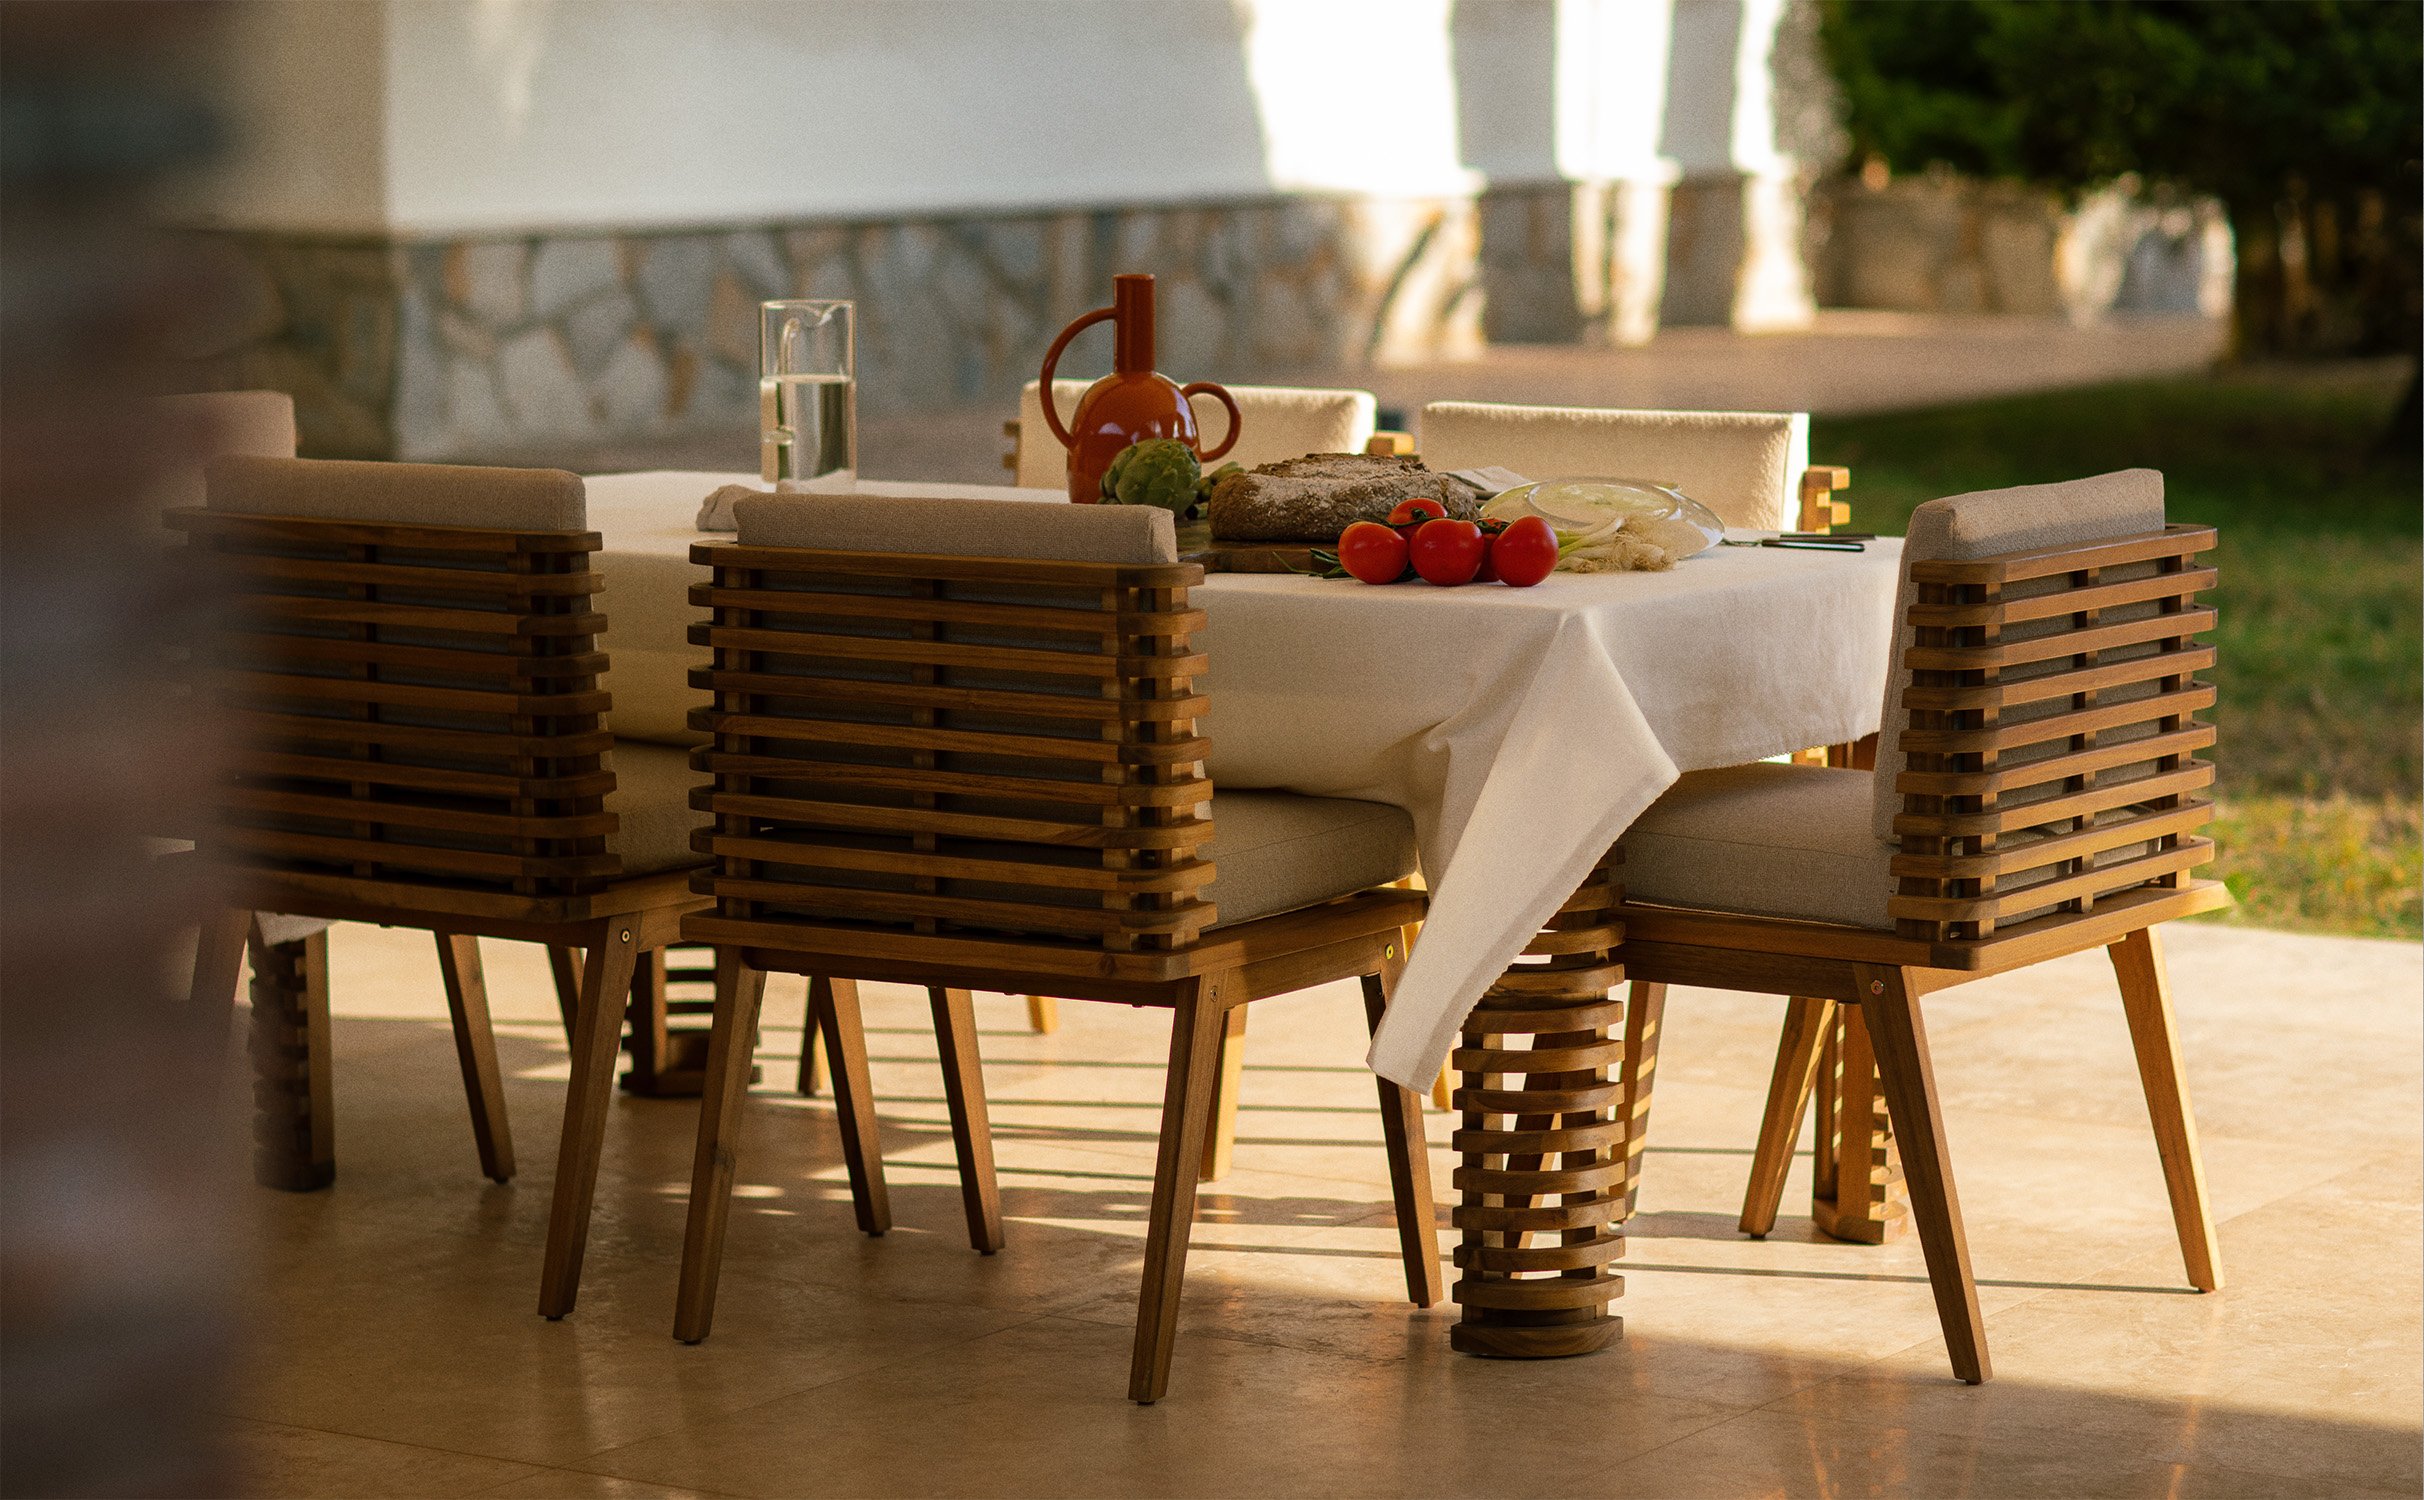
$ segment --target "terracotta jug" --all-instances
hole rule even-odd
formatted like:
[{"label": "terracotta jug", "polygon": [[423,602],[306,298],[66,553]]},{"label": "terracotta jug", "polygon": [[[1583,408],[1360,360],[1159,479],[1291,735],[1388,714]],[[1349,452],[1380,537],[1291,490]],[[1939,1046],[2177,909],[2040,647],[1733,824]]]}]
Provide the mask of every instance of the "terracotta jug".
[{"label": "terracotta jug", "polygon": [[[1039,372],[1043,416],[1054,437],[1068,450],[1068,490],[1072,502],[1093,503],[1099,499],[1101,478],[1118,454],[1135,442],[1155,438],[1176,438],[1196,450],[1203,461],[1216,460],[1235,444],[1240,424],[1239,410],[1229,393],[1217,383],[1197,382],[1181,386],[1155,371],[1154,278],[1148,274],[1115,275],[1114,305],[1087,313],[1068,325],[1051,345]],[[1084,391],[1065,426],[1055,408],[1053,382],[1058,359],[1074,335],[1104,319],[1114,321],[1114,370]],[[1210,395],[1226,409],[1230,428],[1218,448],[1202,452],[1189,397],[1198,393]]]}]

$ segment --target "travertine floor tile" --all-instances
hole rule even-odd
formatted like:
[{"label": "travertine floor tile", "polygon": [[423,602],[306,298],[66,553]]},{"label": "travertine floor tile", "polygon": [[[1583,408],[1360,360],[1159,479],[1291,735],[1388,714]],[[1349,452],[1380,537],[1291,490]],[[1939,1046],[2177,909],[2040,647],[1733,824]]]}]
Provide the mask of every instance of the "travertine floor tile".
[{"label": "travertine floor tile", "polygon": [[[615,1098],[579,1310],[553,1325],[533,1311],[567,1061],[542,952],[525,944],[484,944],[521,1173],[501,1188],[479,1177],[429,939],[347,926],[333,937],[338,1181],[325,1193],[245,1193],[254,1256],[249,1377],[227,1425],[260,1495],[1255,1494],[2334,1495],[2417,1491],[2424,1396],[2422,948],[2178,924],[2168,938],[2229,1286],[2215,1297],[2188,1294],[2109,967],[2093,954],[1929,997],[1930,1029],[1998,1379],[1975,1391],[1951,1381],[1916,1239],[1870,1248],[1824,1240],[1809,1222],[1806,1153],[1790,1175],[1776,1233],[1752,1243],[1734,1229],[1781,1010],[1773,1000],[1692,990],[1671,995],[1642,1194],[1626,1261],[1625,1339],[1597,1357],[1537,1364],[1470,1360],[1447,1350],[1453,1303],[1419,1311],[1406,1302],[1357,993],[1340,985],[1257,1007],[1247,1039],[1237,1170],[1202,1193],[1170,1398],[1141,1411],[1123,1400],[1168,1036],[1161,1014],[1066,1001],[1057,1034],[1033,1035],[1015,996],[978,997],[1010,1247],[990,1258],[967,1248],[927,1009],[917,990],[869,985],[865,998],[896,1228],[878,1240],[855,1230],[831,1103],[794,1094],[803,982],[771,982],[714,1336],[693,1348],[669,1337],[697,1114],[692,1102]],[[1428,1115],[1445,1250],[1453,1117]],[[242,1172],[241,1119],[228,1121],[230,1171]]]}]

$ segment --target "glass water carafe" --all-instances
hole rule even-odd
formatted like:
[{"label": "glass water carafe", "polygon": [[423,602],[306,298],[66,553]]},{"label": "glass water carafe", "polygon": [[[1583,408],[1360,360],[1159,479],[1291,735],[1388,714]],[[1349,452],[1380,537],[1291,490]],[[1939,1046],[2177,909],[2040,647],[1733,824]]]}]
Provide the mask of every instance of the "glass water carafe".
[{"label": "glass water carafe", "polygon": [[762,477],[767,483],[813,490],[851,488],[856,478],[854,303],[846,300],[780,300],[761,303],[761,437]]}]

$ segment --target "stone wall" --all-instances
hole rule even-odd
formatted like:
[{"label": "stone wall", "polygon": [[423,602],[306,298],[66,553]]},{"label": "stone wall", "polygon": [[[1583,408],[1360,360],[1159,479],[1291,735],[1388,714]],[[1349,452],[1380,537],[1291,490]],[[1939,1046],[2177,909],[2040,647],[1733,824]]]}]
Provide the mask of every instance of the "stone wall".
[{"label": "stone wall", "polygon": [[[1517,306],[1572,272],[1572,236],[1493,231],[1486,277],[1482,217],[1475,201],[1291,197],[1241,203],[910,221],[760,225],[702,230],[385,241],[213,232],[243,310],[195,360],[198,388],[282,388],[296,395],[305,451],[316,455],[445,459],[530,455],[606,442],[746,431],[756,422],[757,302],[787,295],[857,299],[861,411],[869,417],[988,403],[1008,409],[1062,325],[1107,300],[1114,272],[1142,269],[1160,277],[1161,366],[1179,376],[1250,382],[1279,372],[1468,353],[1480,347],[1485,279],[1503,282],[1502,306]],[[1069,356],[1075,373],[1108,368],[1108,334],[1086,334]],[[1521,190],[1495,191],[1522,224]],[[1572,189],[1561,183],[1539,191],[1560,206]]]},{"label": "stone wall", "polygon": [[1825,181],[1811,194],[1812,263],[1824,305],[1937,313],[1996,313],[2063,317],[2086,323],[2111,312],[2227,314],[2233,265],[2230,230],[2218,204],[2155,200],[2125,180],[2067,206],[2050,192],[1925,173],[1872,185],[1851,177]]}]

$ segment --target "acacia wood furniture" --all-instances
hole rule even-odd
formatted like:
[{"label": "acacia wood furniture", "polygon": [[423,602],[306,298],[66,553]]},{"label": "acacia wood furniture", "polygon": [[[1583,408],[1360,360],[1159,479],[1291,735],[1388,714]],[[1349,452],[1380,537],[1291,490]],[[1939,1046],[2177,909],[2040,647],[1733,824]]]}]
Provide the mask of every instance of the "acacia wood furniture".
[{"label": "acacia wood furniture", "polygon": [[[196,961],[195,996],[231,996],[244,934],[255,910],[426,929],[436,936],[484,1172],[501,1182],[515,1169],[475,942],[482,935],[581,949],[586,953],[542,1281],[540,1311],[561,1318],[576,1296],[616,1048],[635,965],[675,937],[680,913],[701,903],[689,888],[683,787],[664,781],[666,751],[614,742],[601,723],[603,655],[580,480],[562,472],[231,457],[211,465],[208,507],[171,513],[226,600],[219,628],[197,651],[199,681],[219,699],[236,741],[198,855],[220,865],[241,902],[208,922]],[[326,1114],[324,947],[302,946],[303,975],[276,948],[255,949],[268,1006],[255,1017],[264,1130]],[[629,784],[645,767],[654,788]]]},{"label": "acacia wood furniture", "polygon": [[[713,776],[700,888],[715,904],[685,921],[684,935],[719,946],[719,982],[676,1324],[685,1342],[708,1335],[735,1161],[743,1082],[765,970],[807,973],[832,1040],[832,1000],[863,980],[925,986],[939,1012],[975,987],[1168,1009],[1171,1042],[1129,1395],[1150,1404],[1166,1392],[1188,1241],[1232,1019],[1253,999],[1360,976],[1368,1020],[1378,1021],[1424,898],[1386,885],[1411,866],[1411,823],[1394,809],[1333,799],[1215,792],[1202,767],[1200,613],[1188,601],[1202,570],[1179,563],[1167,513],[1130,508],[1030,506],[1007,501],[742,501],[740,540],[695,549],[714,577],[693,596],[712,616],[697,638],[714,651],[699,767]],[[1383,1080],[1379,1092],[1408,1291],[1418,1306],[1435,1301],[1441,1284],[1419,1101]],[[972,1107],[957,1140],[971,1234],[1001,1243],[973,1043],[944,1066]],[[881,1181],[870,1142],[847,1153],[862,1218],[881,1208]],[[866,1086],[836,1052],[836,1092],[863,1100]]]},{"label": "acacia wood furniture", "polygon": [[[1798,996],[1762,1142],[1755,1192],[1774,1190],[1801,1095],[1801,1060],[1825,1056],[1826,1006],[1856,1011],[1873,1054],[1955,1373],[1977,1384],[1990,1370],[1919,1001],[1935,990],[2096,946],[2109,949],[2120,984],[2190,1283],[2204,1291],[2222,1284],[2155,925],[2228,904],[2222,885],[2194,874],[2210,857],[2210,766],[2196,757],[2215,737],[2196,716],[2215,696],[2195,675],[2215,659],[2195,638],[2214,618],[2195,598],[2216,576],[2195,559],[2214,544],[2211,528],[2160,524],[2160,478],[2137,473],[1933,503],[1914,518],[1902,613],[1907,628],[1876,773],[1769,765],[1686,780],[1624,840],[1629,852],[1663,839],[1664,872],[1636,882],[1623,908],[1625,968],[1635,980]],[[1760,890],[1762,866],[1873,873],[1876,920],[1853,921],[1842,906],[1860,892]],[[1838,1043],[1840,1110],[1871,1110],[1853,1045]],[[1862,848],[1866,827],[1815,829],[1829,818],[1858,820],[1871,801],[1889,811],[1890,843]],[[1742,810],[1773,820],[1782,800],[1796,800],[1807,819],[1790,837],[1771,825],[1764,848]],[[2053,535],[2052,544],[1984,554],[1963,535],[1990,537],[2004,533]],[[1874,1189],[1880,1161],[1845,1163],[1837,1179]],[[1933,556],[1917,541],[1930,525],[1952,539]],[[2152,484],[2154,529],[2130,529]],[[1706,898],[1730,887],[1750,894],[1744,904]]]},{"label": "acacia wood furniture", "polygon": [[[1608,1307],[1624,1290],[1613,1264],[1625,1253],[1632,1078],[1623,1071],[1631,1016],[1614,989],[1624,980],[1621,855],[1612,850],[1478,1003],[1449,1062],[1461,1077],[1451,1099],[1461,1121],[1454,1135],[1458,1279],[1452,1293],[1462,1312],[1450,1335],[1455,1350],[1493,1357],[1544,1358],[1592,1352],[1620,1338],[1623,1322]],[[1644,1003],[1635,986],[1632,1015]]]}]

